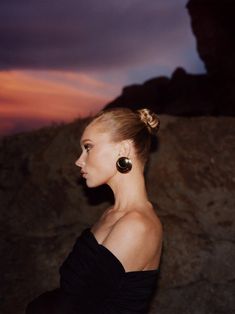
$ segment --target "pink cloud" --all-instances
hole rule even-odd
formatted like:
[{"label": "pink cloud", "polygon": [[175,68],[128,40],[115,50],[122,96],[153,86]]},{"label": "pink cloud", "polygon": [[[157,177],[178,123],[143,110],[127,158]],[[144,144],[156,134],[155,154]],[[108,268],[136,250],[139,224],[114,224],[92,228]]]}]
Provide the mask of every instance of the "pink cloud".
[{"label": "pink cloud", "polygon": [[44,71],[5,71],[0,73],[0,134],[2,135],[16,132],[21,128],[25,130],[32,127],[32,121],[37,121],[36,126],[48,124],[53,121],[70,121],[77,117],[82,117],[94,113],[103,107],[111,99],[109,94],[116,89],[110,84],[100,81],[85,74],[78,74],[74,72]]}]

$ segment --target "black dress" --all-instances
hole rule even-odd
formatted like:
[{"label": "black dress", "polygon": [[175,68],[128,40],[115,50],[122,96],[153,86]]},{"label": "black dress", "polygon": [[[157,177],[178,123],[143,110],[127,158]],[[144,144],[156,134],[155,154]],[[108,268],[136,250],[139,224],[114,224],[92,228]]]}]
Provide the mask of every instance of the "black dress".
[{"label": "black dress", "polygon": [[145,314],[148,312],[149,304],[155,289],[156,285],[158,270],[134,271],[126,272],[123,266],[116,256],[104,246],[98,243],[90,228],[86,228],[77,239],[71,252],[62,264],[59,270],[60,274],[60,287],[51,291],[47,291],[29,303],[26,309],[26,314],[130,314],[134,313]]}]

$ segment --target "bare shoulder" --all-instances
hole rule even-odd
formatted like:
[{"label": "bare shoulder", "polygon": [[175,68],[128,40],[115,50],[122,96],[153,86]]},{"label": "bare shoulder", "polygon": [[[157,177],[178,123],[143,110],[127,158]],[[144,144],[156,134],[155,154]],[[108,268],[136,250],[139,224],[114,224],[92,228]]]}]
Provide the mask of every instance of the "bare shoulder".
[{"label": "bare shoulder", "polygon": [[158,238],[163,232],[163,230],[162,225],[160,220],[156,215],[152,216],[146,214],[139,211],[134,210],[127,213],[121,217],[113,227],[113,231],[117,232],[121,232],[127,236],[128,234],[134,236],[142,236],[147,237],[146,240],[151,237],[156,237]]},{"label": "bare shoulder", "polygon": [[126,269],[144,269],[148,262],[156,256],[161,249],[162,235],[162,226],[159,219],[151,219],[151,216],[141,212],[132,210],[124,215],[116,222],[103,242],[103,244],[115,254],[122,262]]}]

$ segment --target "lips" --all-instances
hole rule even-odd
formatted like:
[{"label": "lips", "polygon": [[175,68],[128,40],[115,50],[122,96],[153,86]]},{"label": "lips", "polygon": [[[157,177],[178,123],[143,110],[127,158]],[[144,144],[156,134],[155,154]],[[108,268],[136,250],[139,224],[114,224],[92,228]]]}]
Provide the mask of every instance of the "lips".
[{"label": "lips", "polygon": [[87,173],[83,171],[81,171],[81,176],[84,177],[88,174]]}]

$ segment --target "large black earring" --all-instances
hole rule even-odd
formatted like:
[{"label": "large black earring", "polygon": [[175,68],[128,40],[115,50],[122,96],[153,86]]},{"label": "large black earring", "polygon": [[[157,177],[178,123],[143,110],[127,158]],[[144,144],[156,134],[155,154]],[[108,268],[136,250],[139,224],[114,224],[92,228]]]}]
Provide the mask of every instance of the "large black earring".
[{"label": "large black earring", "polygon": [[122,173],[128,173],[132,168],[132,163],[130,159],[126,157],[121,157],[117,160],[116,165],[116,167],[119,172]]}]

